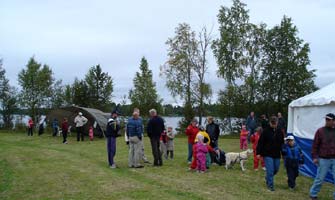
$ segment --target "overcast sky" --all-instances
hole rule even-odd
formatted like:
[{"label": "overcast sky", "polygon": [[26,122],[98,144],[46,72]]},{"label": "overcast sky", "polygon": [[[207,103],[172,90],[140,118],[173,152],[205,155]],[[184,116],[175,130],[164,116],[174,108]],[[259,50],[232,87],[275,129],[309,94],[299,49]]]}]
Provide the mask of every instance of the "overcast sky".
[{"label": "overcast sky", "polygon": [[[174,36],[175,27],[180,23],[186,22],[190,24],[193,30],[200,31],[203,26],[212,27],[214,36],[218,36],[218,30],[217,16],[220,6],[231,6],[231,0],[172,0],[166,1],[148,0],[136,1],[126,0],[118,1],[98,0],[94,1],[82,0],[59,0],[55,1],[37,0],[0,0],[0,56],[3,60],[3,66],[6,70],[10,83],[17,86],[17,75],[25,66],[30,58],[34,55],[37,61],[43,64],[48,64],[52,69],[56,79],[62,79],[64,83],[72,83],[75,77],[82,79],[90,67],[100,63],[103,70],[109,73],[114,81],[114,101],[119,102],[122,96],[127,94],[132,85],[132,80],[139,67],[141,57],[145,56],[153,73],[159,95],[164,99],[164,103],[176,103],[164,86],[165,82],[159,75],[159,67],[166,61],[167,47],[165,43],[168,38]],[[269,27],[279,24],[284,15],[291,17],[299,30],[299,37],[310,44],[311,51],[310,55],[311,63],[310,69],[317,69],[315,82],[319,88],[335,81],[335,37],[335,0],[329,0],[245,0],[250,16],[250,21],[257,24],[264,21]],[[211,83],[215,93],[213,99],[215,101],[217,91],[224,88],[225,81],[216,77],[217,66],[214,59],[210,54],[209,69],[206,80]]]}]

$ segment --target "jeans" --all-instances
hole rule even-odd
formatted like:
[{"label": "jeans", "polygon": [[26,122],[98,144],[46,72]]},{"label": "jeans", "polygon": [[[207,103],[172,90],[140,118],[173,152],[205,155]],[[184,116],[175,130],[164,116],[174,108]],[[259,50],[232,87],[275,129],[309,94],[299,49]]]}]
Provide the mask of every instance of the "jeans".
[{"label": "jeans", "polygon": [[192,147],[193,149],[193,144],[188,143],[188,159],[187,157],[188,162],[192,162],[192,158],[193,152]]},{"label": "jeans", "polygon": [[280,163],[280,158],[264,157],[264,159],[266,170],[266,181],[267,187],[272,188],[274,188],[274,175],[279,171]]},{"label": "jeans", "polygon": [[[319,165],[317,169],[317,174],[315,178],[312,186],[310,189],[310,196],[312,197],[316,197],[320,190],[324,179],[326,176],[328,171],[331,170],[334,179],[335,177],[335,159],[325,159],[319,158]],[[333,199],[335,200],[335,191],[333,194]]]},{"label": "jeans", "polygon": [[107,146],[108,160],[109,166],[112,166],[114,163],[114,159],[116,152],[116,138],[114,137],[107,137]]}]

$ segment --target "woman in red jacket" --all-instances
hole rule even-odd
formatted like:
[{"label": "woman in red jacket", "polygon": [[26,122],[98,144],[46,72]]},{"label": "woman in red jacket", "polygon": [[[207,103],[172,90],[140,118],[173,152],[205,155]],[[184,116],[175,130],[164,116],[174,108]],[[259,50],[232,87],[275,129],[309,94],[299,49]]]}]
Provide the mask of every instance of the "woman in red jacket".
[{"label": "woman in red jacket", "polygon": [[188,137],[188,156],[187,160],[189,165],[192,161],[192,156],[193,152],[192,150],[195,139],[196,136],[199,131],[198,126],[197,127],[198,121],[195,119],[193,119],[191,123],[187,128],[185,132]]}]

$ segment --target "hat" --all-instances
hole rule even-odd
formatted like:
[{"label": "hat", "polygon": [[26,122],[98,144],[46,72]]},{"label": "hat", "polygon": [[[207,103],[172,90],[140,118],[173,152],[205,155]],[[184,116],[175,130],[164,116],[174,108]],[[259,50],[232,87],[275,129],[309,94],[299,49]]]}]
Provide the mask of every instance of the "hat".
[{"label": "hat", "polygon": [[83,115],[82,112],[77,113],[81,116]]},{"label": "hat", "polygon": [[324,117],[327,119],[334,120],[335,119],[335,115],[333,113],[329,113]]},{"label": "hat", "polygon": [[286,137],[285,140],[294,140],[294,136],[290,135]]},{"label": "hat", "polygon": [[198,123],[198,121],[195,117],[191,122],[195,122]]},{"label": "hat", "polygon": [[197,134],[197,136],[196,136],[198,140],[204,141],[202,140],[204,140],[204,136],[201,134]]}]

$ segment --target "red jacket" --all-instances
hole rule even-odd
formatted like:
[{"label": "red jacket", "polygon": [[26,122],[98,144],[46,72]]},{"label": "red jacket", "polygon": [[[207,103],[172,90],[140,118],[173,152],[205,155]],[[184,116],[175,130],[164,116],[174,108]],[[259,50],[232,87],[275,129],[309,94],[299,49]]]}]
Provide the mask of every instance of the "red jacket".
[{"label": "red jacket", "polygon": [[312,157],[313,159],[317,158],[334,159],[335,157],[335,129],[333,128],[332,128],[323,127],[318,129],[315,135],[312,148]]},{"label": "red jacket", "polygon": [[185,132],[188,137],[188,143],[190,144],[194,144],[195,138],[197,134],[199,131],[198,127],[195,127],[191,125],[189,125],[186,130]]},{"label": "red jacket", "polygon": [[68,122],[67,121],[63,121],[62,124],[62,131],[64,132],[68,132]]},{"label": "red jacket", "polygon": [[252,147],[255,153],[256,151],[257,146],[260,136],[261,135],[257,132],[251,136],[250,139],[251,143],[253,144]]},{"label": "red jacket", "polygon": [[34,127],[34,123],[32,119],[29,119],[28,124],[29,128],[33,128]]}]

